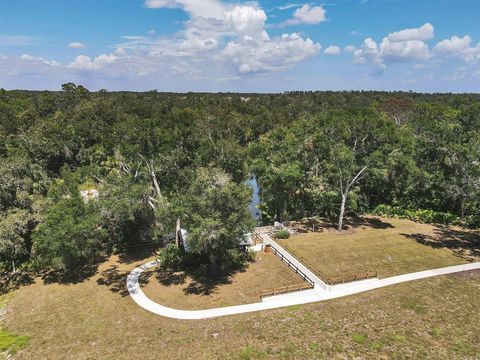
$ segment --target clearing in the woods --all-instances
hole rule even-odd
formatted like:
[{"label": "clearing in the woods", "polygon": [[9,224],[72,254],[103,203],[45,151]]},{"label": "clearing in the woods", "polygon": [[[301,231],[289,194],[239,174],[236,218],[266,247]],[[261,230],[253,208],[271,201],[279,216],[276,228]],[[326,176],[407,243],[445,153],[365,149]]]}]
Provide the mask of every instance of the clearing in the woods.
[{"label": "clearing in the woods", "polygon": [[[480,273],[475,271],[415,281],[329,301],[246,314],[196,321],[184,321],[161,317],[146,311],[133,302],[125,286],[126,277],[133,268],[152,259],[149,255],[134,259],[113,257],[103,262],[92,276],[67,282],[37,279],[33,284],[22,287],[11,294],[3,324],[10,334],[20,334],[30,339],[28,345],[16,354],[16,359],[110,359],[155,358],[159,354],[168,359],[268,359],[319,358],[337,359],[348,357],[371,358],[430,358],[480,358],[480,334],[477,327],[480,322]],[[474,254],[473,249],[448,248],[452,236],[442,238],[438,228],[399,220],[381,219],[381,225],[360,225],[338,235],[327,230],[320,234],[305,235],[304,238],[323,236],[318,242],[327,253],[316,264],[324,264],[322,270],[335,274],[348,264],[362,267],[366,258],[370,267],[381,267],[385,274],[412,271],[464,262],[467,254]],[[142,281],[144,291],[156,301],[179,308],[198,308],[258,301],[258,290],[277,284],[281,285],[299,281],[292,272],[272,254],[260,253],[257,261],[224,283],[216,283],[209,295],[201,295],[203,289],[192,276],[175,275],[171,285],[160,283],[165,278],[156,273],[146,274]],[[429,245],[425,239],[433,237],[445,248]],[[311,246],[310,257],[315,258],[316,248]],[[294,237],[286,241],[300,242],[301,238]],[[344,250],[337,254],[335,248]]]},{"label": "clearing in the woods", "polygon": [[451,226],[438,226],[418,223],[407,220],[366,217],[355,222],[349,221],[348,229],[340,233],[336,231],[334,227],[323,227],[321,232],[300,233],[288,239],[279,241],[286,249],[310,267],[317,271],[323,278],[329,279],[350,278],[354,275],[362,276],[367,272],[373,273],[378,271],[380,278],[414,272],[462,264],[467,262],[480,260],[480,231],[471,231]]},{"label": "clearing in the woods", "polygon": [[288,286],[303,285],[303,280],[299,277],[272,253],[258,252],[254,262],[248,264],[246,269],[231,276],[213,280],[206,278],[200,274],[195,274],[183,272],[170,273],[166,272],[159,272],[157,268],[152,268],[142,273],[142,290],[152,300],[162,305],[177,309],[192,310],[212,308],[250,303],[259,302],[262,292],[277,288],[282,288]]}]

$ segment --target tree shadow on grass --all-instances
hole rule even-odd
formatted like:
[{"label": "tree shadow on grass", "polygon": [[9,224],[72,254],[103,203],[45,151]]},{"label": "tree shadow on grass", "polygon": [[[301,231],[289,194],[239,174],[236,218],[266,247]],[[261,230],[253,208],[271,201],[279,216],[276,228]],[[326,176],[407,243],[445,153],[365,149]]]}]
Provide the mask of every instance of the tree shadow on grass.
[{"label": "tree shadow on grass", "polygon": [[377,229],[385,229],[394,228],[394,227],[391,223],[387,222],[384,221],[379,218],[373,217],[354,217],[346,219],[345,224],[348,228],[348,226],[353,227],[363,227],[361,226]]},{"label": "tree shadow on grass", "polygon": [[43,271],[40,275],[42,279],[45,284],[51,284],[53,283],[65,285],[76,284],[81,283],[89,279],[95,275],[101,262],[105,261],[105,257],[96,259],[98,260],[95,263],[83,266],[71,271],[59,270],[55,270]]},{"label": "tree shadow on grass", "polygon": [[235,274],[232,272],[213,277],[209,275],[207,271],[201,267],[195,269],[191,268],[183,271],[163,271],[158,269],[155,276],[158,281],[164,286],[168,287],[178,285],[186,285],[189,278],[191,280],[183,291],[185,295],[209,295],[216,292],[219,286],[232,283],[231,277]]},{"label": "tree shadow on grass", "polygon": [[[315,217],[302,219],[301,221],[296,221],[288,222],[286,226],[292,226],[302,233],[309,232],[315,227],[317,233],[323,229],[336,230],[338,225],[337,224],[338,219],[320,219]],[[377,229],[384,229],[395,228],[392,224],[375,217],[363,217],[359,216],[357,217],[350,217],[344,218],[342,230],[351,230],[362,227],[367,227]]]},{"label": "tree shadow on grass", "polygon": [[157,254],[157,250],[158,249],[145,247],[146,248],[139,248],[131,250],[128,251],[119,255],[119,261],[123,264],[131,264],[148,258],[153,256]]},{"label": "tree shadow on grass", "polygon": [[17,289],[22,286],[31,285],[34,281],[35,275],[29,271],[18,270],[14,273],[8,272],[0,272],[0,295],[5,294],[9,292]]},{"label": "tree shadow on grass", "polygon": [[[109,268],[101,272],[100,276],[97,280],[97,284],[108,287],[109,290],[115,293],[117,293],[123,297],[128,296],[129,292],[127,286],[127,278],[130,272],[125,270],[120,270],[117,265],[111,265]],[[152,274],[151,272],[144,272],[139,275],[138,281],[140,285],[147,285]]]},{"label": "tree shadow on grass", "polygon": [[206,264],[186,266],[184,270],[180,271],[166,271],[158,269],[156,275],[157,280],[164,286],[179,285],[185,285],[190,278],[191,280],[183,290],[185,295],[203,295],[207,296],[217,292],[217,291],[220,286],[232,283],[232,277],[239,272],[245,272],[249,265],[255,259],[252,258],[227,271],[222,272],[216,276],[212,276],[208,271],[208,267]]},{"label": "tree shadow on grass", "polygon": [[[389,229],[395,227],[390,223],[382,220],[382,219],[374,217],[349,217],[344,219],[342,230],[352,230],[357,228],[366,227],[376,229]],[[333,221],[329,223],[324,223],[323,227],[336,230],[338,225]]]},{"label": "tree shadow on grass", "polygon": [[435,234],[431,235],[419,233],[409,234],[402,233],[400,234],[421,244],[435,248],[444,248],[451,249],[456,256],[471,262],[480,260],[480,232],[456,229],[453,229],[447,226],[439,225],[434,229]]},{"label": "tree shadow on grass", "polygon": [[[243,272],[247,269],[249,262],[244,263],[229,271],[215,276],[208,275],[208,267],[204,265],[196,266],[186,266],[184,270],[178,271],[174,271],[162,270],[158,268],[146,270],[139,275],[139,282],[140,286],[146,286],[152,279],[152,275],[164,286],[185,285],[190,278],[191,280],[183,290],[185,295],[209,295],[216,292],[219,286],[232,283],[232,276],[239,272]],[[97,284],[108,287],[109,290],[122,296],[127,296],[129,293],[126,283],[130,270],[120,270],[117,265],[111,265],[109,268],[101,272],[97,280]]]},{"label": "tree shadow on grass", "polygon": [[209,295],[216,292],[219,286],[228,284],[232,283],[231,277],[235,273],[230,273],[224,274],[214,277],[209,276],[206,272],[202,271],[198,271],[190,275],[193,281],[183,290],[186,295],[194,294],[192,295]]},{"label": "tree shadow on grass", "polygon": [[156,271],[156,279],[163,285],[169,287],[167,286],[178,285],[184,285],[187,279],[187,274],[184,272],[159,271],[158,271]]}]

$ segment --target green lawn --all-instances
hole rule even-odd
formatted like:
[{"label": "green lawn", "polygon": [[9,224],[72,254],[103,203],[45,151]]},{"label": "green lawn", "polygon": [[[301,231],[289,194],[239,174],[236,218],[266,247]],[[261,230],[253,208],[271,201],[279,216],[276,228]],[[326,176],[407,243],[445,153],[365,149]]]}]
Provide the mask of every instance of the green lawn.
[{"label": "green lawn", "polygon": [[8,351],[11,355],[16,353],[27,345],[29,340],[28,336],[19,336],[12,334],[6,329],[0,329],[0,351]]},{"label": "green lawn", "polygon": [[4,295],[0,297],[0,359],[8,359],[10,355],[14,355],[20,350],[22,349],[27,345],[29,340],[28,336],[20,336],[12,334],[8,330],[1,327],[4,319],[5,313],[5,308],[7,304],[9,296]]},{"label": "green lawn", "polygon": [[324,277],[331,278],[378,271],[380,277],[386,277],[406,273],[461,264],[470,261],[480,260],[478,244],[479,233],[452,227],[438,227],[430,225],[416,223],[408,220],[390,219],[382,219],[370,217],[365,219],[364,223],[352,225],[349,229],[339,233],[335,229],[327,228],[322,232],[316,233],[299,234],[279,242],[298,257],[305,260]]}]

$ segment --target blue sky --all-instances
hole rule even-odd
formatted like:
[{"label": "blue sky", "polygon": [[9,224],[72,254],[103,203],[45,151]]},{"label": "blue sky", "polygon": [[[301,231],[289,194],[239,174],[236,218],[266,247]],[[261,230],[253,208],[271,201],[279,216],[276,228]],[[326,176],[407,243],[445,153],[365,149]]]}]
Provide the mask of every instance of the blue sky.
[{"label": "blue sky", "polygon": [[144,0],[0,0],[0,87],[11,89],[59,89],[62,83],[73,81],[93,90],[104,88],[111,90],[208,91],[279,92],[290,90],[409,90],[425,92],[480,92],[480,0],[346,0],[318,2],[290,1]]}]

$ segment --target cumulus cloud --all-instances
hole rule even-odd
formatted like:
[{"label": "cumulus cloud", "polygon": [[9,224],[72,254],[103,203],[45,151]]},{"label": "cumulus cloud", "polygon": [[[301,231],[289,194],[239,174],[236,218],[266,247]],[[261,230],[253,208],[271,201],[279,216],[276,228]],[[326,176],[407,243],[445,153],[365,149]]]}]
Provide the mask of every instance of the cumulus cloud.
[{"label": "cumulus cloud", "polygon": [[70,68],[79,69],[94,70],[98,70],[103,68],[107,65],[114,63],[118,58],[115,54],[103,54],[98,56],[93,59],[88,56],[82,55],[77,56],[73,62],[69,66]]},{"label": "cumulus cloud", "polygon": [[[149,56],[154,56],[172,64],[175,69],[183,69],[187,68],[209,70],[213,64],[225,71],[224,77],[232,78],[232,74],[228,74],[226,67],[232,67],[236,74],[243,75],[251,73],[283,70],[319,53],[321,46],[310,39],[304,38],[296,33],[270,38],[266,30],[267,13],[254,2],[243,5],[235,5],[231,3],[209,0],[200,2],[196,0],[147,0],[145,5],[150,8],[181,8],[190,15],[190,19],[185,24],[185,28],[174,37],[170,38],[128,38],[126,43],[120,44],[122,48],[137,52],[142,51],[147,52]],[[318,17],[318,9],[309,6],[300,8],[295,12],[302,21],[315,22]]]},{"label": "cumulus cloud", "polygon": [[231,11],[225,12],[224,19],[229,29],[233,30],[233,33],[241,37],[250,36],[252,37],[259,36],[263,39],[267,40],[269,39],[265,36],[266,32],[264,31],[265,23],[267,19],[266,13],[262,10],[247,6],[237,6]]},{"label": "cumulus cloud", "polygon": [[80,42],[70,42],[67,46],[68,48],[75,49],[85,49],[87,46],[84,44]]},{"label": "cumulus cloud", "polygon": [[477,43],[476,46],[471,46],[472,40],[470,36],[466,35],[461,38],[457,36],[453,36],[449,39],[442,40],[436,44],[434,48],[434,52],[440,55],[452,56],[456,57],[460,57],[467,62],[471,62],[480,61],[480,43]]},{"label": "cumulus cloud", "polygon": [[392,33],[388,35],[388,40],[392,42],[398,42],[418,40],[419,41],[424,41],[432,39],[434,35],[434,27],[430,23],[426,23],[418,28],[405,29],[397,32]]},{"label": "cumulus cloud", "polygon": [[[235,80],[242,79],[252,74],[264,74],[270,72],[286,70],[320,53],[321,45],[297,33],[287,33],[277,36],[270,36],[267,31],[267,13],[255,2],[239,2],[211,0],[144,0],[145,7],[153,9],[182,9],[189,17],[178,32],[170,36],[160,36],[151,31],[143,35],[126,35],[121,37],[122,41],[114,46],[116,51],[95,56],[80,54],[65,65],[60,65],[52,61],[27,55],[20,58],[1,59],[2,65],[13,71],[20,68],[28,74],[33,74],[35,68],[43,76],[49,68],[56,66],[55,75],[62,79],[89,79],[95,83],[102,81],[117,81],[127,85],[129,80],[135,89],[139,87],[139,77],[143,78],[141,87],[148,83],[154,84],[163,83],[167,87],[182,79],[192,85],[196,80],[200,84]],[[312,24],[318,21],[320,12],[315,7],[306,7],[302,6],[295,11],[297,18]],[[70,48],[81,49],[83,44],[74,42],[66,45]],[[0,69],[0,74],[5,74],[8,70]],[[24,65],[16,65],[16,61]]]},{"label": "cumulus cloud", "polygon": [[288,26],[288,25],[309,24],[318,24],[322,22],[326,21],[326,13],[325,9],[321,6],[312,6],[306,4],[294,10],[293,17],[282,24]]},{"label": "cumulus cloud", "polygon": [[341,53],[341,49],[337,46],[330,46],[326,48],[324,52],[327,55],[337,55]]},{"label": "cumulus cloud", "polygon": [[237,66],[239,72],[243,74],[247,73],[283,70],[309,57],[317,54],[320,50],[320,45],[315,43],[309,39],[304,39],[296,33],[292,34],[284,34],[279,38],[272,41],[266,41],[262,43],[247,40],[243,42],[229,42],[223,51],[223,55],[231,61]]},{"label": "cumulus cloud", "polygon": [[432,57],[428,46],[425,42],[433,37],[434,31],[432,24],[427,23],[420,27],[412,29],[407,29],[392,33],[382,39],[381,43],[377,44],[372,38],[365,39],[361,47],[353,52],[354,63],[359,64],[372,64],[377,72],[382,72],[391,63],[426,60]]},{"label": "cumulus cloud", "polygon": [[356,47],[352,45],[347,45],[349,46],[345,46],[344,51],[347,52],[351,53],[355,51],[356,49]]}]

